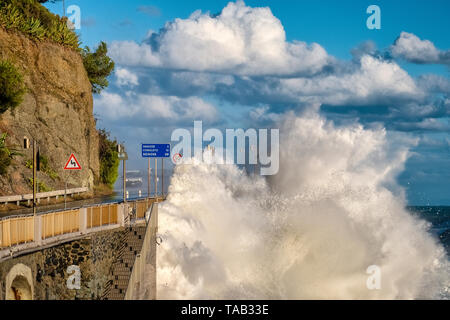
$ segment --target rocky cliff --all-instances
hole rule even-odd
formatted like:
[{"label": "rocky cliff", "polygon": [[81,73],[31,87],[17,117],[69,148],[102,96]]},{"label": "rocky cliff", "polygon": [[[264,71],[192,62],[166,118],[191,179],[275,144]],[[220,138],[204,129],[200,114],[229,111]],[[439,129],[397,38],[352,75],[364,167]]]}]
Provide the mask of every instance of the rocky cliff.
[{"label": "rocky cliff", "polygon": [[[41,155],[48,160],[49,171],[38,173],[38,183],[53,190],[63,189],[65,179],[72,187],[87,186],[92,188],[98,179],[100,167],[99,160],[99,140],[93,115],[93,106],[92,89],[80,54],[73,50],[48,41],[35,41],[17,32],[7,31],[0,27],[0,60],[8,59],[23,73],[27,92],[22,103],[14,110],[0,115],[0,132],[8,132],[8,145],[16,147],[23,155],[15,158],[8,170],[8,174],[0,177],[0,195],[31,193],[30,182],[32,171],[28,162],[32,159],[32,150],[23,150],[24,136],[37,141]],[[82,167],[81,171],[64,172],[63,168],[72,153],[75,154]]]}]

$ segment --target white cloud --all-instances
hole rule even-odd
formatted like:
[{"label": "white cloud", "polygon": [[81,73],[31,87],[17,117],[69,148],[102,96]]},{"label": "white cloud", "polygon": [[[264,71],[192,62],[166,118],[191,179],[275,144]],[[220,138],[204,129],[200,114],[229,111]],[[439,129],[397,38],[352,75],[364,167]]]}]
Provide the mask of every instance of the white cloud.
[{"label": "white cloud", "polygon": [[121,67],[117,68],[115,72],[116,78],[116,84],[119,86],[135,86],[139,84],[137,75],[125,68]]},{"label": "white cloud", "polygon": [[435,63],[450,64],[450,52],[446,50],[446,52],[438,50],[432,42],[428,40],[422,40],[414,34],[406,32],[402,32],[395,42],[391,47],[391,52],[394,57],[401,58],[414,63],[424,64],[427,63]]},{"label": "white cloud", "polygon": [[[127,90],[139,84],[132,92],[123,92],[117,97],[99,97],[100,104],[109,99],[123,99],[121,106],[109,113],[105,111],[105,117],[130,119],[134,116],[137,121],[160,119],[162,124],[186,120],[190,117],[197,119],[212,120],[217,116],[216,108],[198,97],[212,97],[225,105],[241,107],[249,106],[254,108],[245,120],[260,122],[275,121],[283,109],[314,105],[348,106],[381,106],[379,115],[369,115],[371,121],[388,122],[405,120],[405,129],[407,122],[419,122],[428,117],[437,118],[447,115],[448,106],[435,97],[448,93],[449,84],[445,78],[429,75],[414,79],[396,63],[377,50],[374,43],[368,41],[352,51],[353,59],[349,61],[340,61],[332,57],[318,43],[309,45],[300,41],[287,41],[283,26],[268,8],[250,8],[240,1],[229,3],[218,16],[196,11],[187,19],[176,19],[167,23],[160,33],[150,32],[142,45],[131,41],[113,42],[109,51],[120,67],[116,76],[119,90]],[[390,49],[393,56],[420,63],[443,62],[447,53],[439,50],[429,41],[421,39],[404,31]],[[420,123],[420,128],[427,129],[437,128],[436,123]],[[353,116],[361,116],[366,111],[350,111]],[[129,70],[139,72],[139,78]]]},{"label": "white cloud", "polygon": [[368,55],[362,55],[359,61],[354,60],[347,63],[342,63],[342,68],[337,69],[333,72],[325,73],[311,77],[282,77],[276,76],[254,77],[223,75],[215,73],[199,72],[182,72],[170,70],[146,72],[141,80],[149,85],[139,88],[149,94],[183,96],[211,95],[223,100],[244,105],[271,105],[280,103],[294,106],[298,104],[307,103],[337,105],[349,104],[362,106],[367,105],[382,104],[387,105],[414,101],[422,103],[429,90],[443,90],[446,86],[444,80],[435,78],[432,82],[427,82],[425,78],[419,81],[414,79],[394,61],[388,61]]},{"label": "white cloud", "polygon": [[287,42],[284,29],[280,21],[274,16],[269,8],[253,8],[246,6],[244,1],[230,2],[218,16],[212,16],[207,13],[195,12],[187,19],[176,19],[172,22],[167,23],[159,34],[153,33],[145,43],[141,44],[127,41],[123,42],[113,42],[110,49],[111,56],[120,64],[138,66],[157,67],[195,71],[207,71],[245,75],[272,75],[313,74],[319,72],[333,60],[320,45],[313,43],[309,45],[301,41]]},{"label": "white cloud", "polygon": [[182,121],[188,121],[200,119],[204,121],[213,121],[217,119],[217,111],[214,106],[197,97],[190,97],[185,99],[172,96],[138,95],[131,93],[127,93],[122,96],[116,93],[110,93],[104,90],[95,100],[94,104],[96,113],[100,118],[115,122],[123,123],[123,125],[134,125],[139,126],[146,123],[157,123],[161,121],[168,121],[175,123]]},{"label": "white cloud", "polygon": [[335,74],[311,78],[281,79],[281,92],[288,95],[296,96],[299,100],[304,101],[322,103],[333,105],[352,104],[368,104],[389,99],[419,99],[423,98],[424,94],[417,86],[415,82],[408,74],[395,63],[381,60],[365,54],[361,59],[359,68],[353,72],[335,75]]},{"label": "white cloud", "polygon": [[150,45],[146,44],[142,44],[140,45],[133,41],[121,41],[119,42],[113,42],[109,49],[109,53],[116,63],[123,65],[132,66],[161,66],[160,62],[159,57],[153,55],[151,49]]},{"label": "white cloud", "polygon": [[450,129],[450,124],[449,122],[442,119],[438,119],[428,118],[426,119],[420,120],[422,121],[412,123],[408,122],[401,122],[397,124],[397,127],[403,130],[408,131],[418,130],[422,131],[424,130],[437,131],[448,132]]},{"label": "white cloud", "polygon": [[419,77],[417,82],[420,87],[425,89],[426,90],[431,92],[444,93],[448,95],[450,94],[450,80],[447,78],[433,74],[427,74]]},{"label": "white cloud", "polygon": [[181,85],[181,83],[187,83],[193,87],[198,87],[209,88],[214,89],[217,84],[222,84],[230,86],[234,84],[234,80],[233,76],[227,75],[223,75],[207,73],[189,72],[173,72],[171,76],[172,76],[171,81],[176,84]]},{"label": "white cloud", "polygon": [[270,120],[268,121],[277,122],[282,118],[282,115],[268,111],[270,110],[269,106],[261,106],[263,107],[258,107],[251,110],[250,109],[249,115],[250,119],[256,122],[265,121]]}]

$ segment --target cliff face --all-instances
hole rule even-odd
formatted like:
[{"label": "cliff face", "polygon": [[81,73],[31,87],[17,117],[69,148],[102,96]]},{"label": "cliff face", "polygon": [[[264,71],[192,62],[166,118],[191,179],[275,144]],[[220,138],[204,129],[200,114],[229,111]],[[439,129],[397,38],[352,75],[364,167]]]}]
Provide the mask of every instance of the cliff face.
[{"label": "cliff face", "polygon": [[[0,116],[0,132],[8,132],[7,144],[15,146],[24,155],[15,158],[6,175],[0,177],[0,195],[31,193],[29,180],[32,176],[32,170],[25,165],[26,161],[32,159],[32,150],[23,150],[23,136],[36,140],[40,148],[40,154],[48,159],[48,165],[57,175],[40,172],[37,180],[54,190],[63,189],[65,178],[71,187],[87,186],[92,188],[99,175],[99,142],[94,120],[92,90],[81,57],[77,52],[50,42],[36,42],[16,32],[8,32],[0,27],[0,60],[9,59],[23,74],[27,90],[24,100],[15,110],[6,112]],[[82,170],[65,172],[63,168],[73,152],[80,163]]]}]

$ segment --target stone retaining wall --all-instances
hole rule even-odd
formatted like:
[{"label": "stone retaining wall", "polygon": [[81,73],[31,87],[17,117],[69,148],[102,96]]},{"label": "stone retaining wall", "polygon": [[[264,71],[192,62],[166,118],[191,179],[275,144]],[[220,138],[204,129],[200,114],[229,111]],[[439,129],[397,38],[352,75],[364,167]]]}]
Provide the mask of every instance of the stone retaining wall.
[{"label": "stone retaining wall", "polygon": [[[6,279],[11,270],[18,264],[22,264],[30,268],[32,273],[32,286],[34,294],[33,300],[72,300],[76,299],[89,300],[95,300],[100,298],[107,282],[112,274],[112,267],[121,244],[120,240],[125,232],[124,228],[111,230],[97,233],[83,239],[70,242],[5,261],[0,263],[0,300],[4,300],[7,296],[7,289],[10,295],[15,289],[7,288]],[[68,274],[68,266],[78,266],[81,273],[80,289],[70,289],[67,284],[68,279],[73,280],[76,275],[70,269]],[[76,285],[76,281],[70,282]]]}]

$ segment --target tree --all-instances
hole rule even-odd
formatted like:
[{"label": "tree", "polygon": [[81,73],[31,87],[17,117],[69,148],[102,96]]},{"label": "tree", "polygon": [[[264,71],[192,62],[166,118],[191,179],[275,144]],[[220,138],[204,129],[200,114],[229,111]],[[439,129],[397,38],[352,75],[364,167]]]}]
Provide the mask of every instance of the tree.
[{"label": "tree", "polygon": [[23,77],[11,62],[7,61],[0,61],[0,114],[2,114],[9,109],[13,109],[19,105],[22,102],[25,91],[26,90],[24,84]]},{"label": "tree", "polygon": [[39,3],[44,3],[49,2],[51,3],[60,2],[64,0],[38,0]]},{"label": "tree", "polygon": [[60,2],[62,1],[63,3],[63,17],[65,14],[65,2],[64,0],[38,0],[38,3],[46,3],[48,2],[53,3]]},{"label": "tree", "polygon": [[120,162],[118,158],[117,145],[117,141],[113,141],[109,139],[109,133],[104,130],[99,130],[99,134],[100,172],[100,181],[104,184],[112,188],[114,184],[118,177],[118,170]]},{"label": "tree", "polygon": [[107,78],[112,72],[115,66],[114,62],[107,54],[107,44],[102,41],[97,48],[95,52],[91,52],[90,48],[86,46],[83,50],[81,54],[82,54],[84,66],[88,74],[89,79],[92,85],[93,92],[98,94],[103,89],[109,85]]}]

